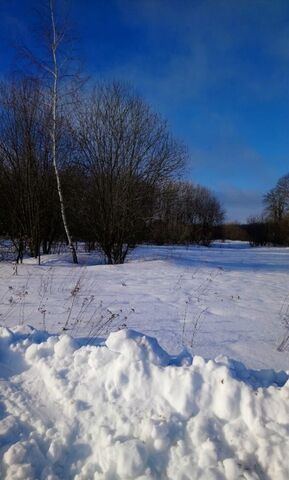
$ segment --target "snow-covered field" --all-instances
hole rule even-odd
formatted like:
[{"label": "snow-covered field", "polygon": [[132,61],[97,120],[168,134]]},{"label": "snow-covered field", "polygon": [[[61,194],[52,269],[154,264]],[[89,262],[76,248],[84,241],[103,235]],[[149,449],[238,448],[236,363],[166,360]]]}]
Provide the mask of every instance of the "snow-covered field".
[{"label": "snow-covered field", "polygon": [[89,338],[91,344],[96,336],[104,336],[124,325],[157,338],[162,347],[174,355],[184,348],[206,358],[213,358],[221,354],[241,361],[251,368],[273,368],[277,370],[289,368],[289,248],[251,248],[246,243],[232,242],[223,244],[218,242],[212,248],[184,247],[140,247],[134,251],[126,264],[118,266],[96,265],[101,261],[96,255],[80,254],[80,266],[73,266],[68,255],[44,257],[41,266],[35,265],[34,260],[26,259],[25,264],[18,267],[18,276],[14,275],[12,264],[0,262],[0,323],[8,327],[27,324],[50,333],[60,333],[64,330],[74,337]]},{"label": "snow-covered field", "polygon": [[[289,480],[289,249],[250,248],[246,243],[215,243],[212,248],[140,246],[123,266],[100,265],[96,255],[80,254],[80,266],[73,266],[65,255],[46,257],[39,267],[30,259],[18,267],[17,276],[10,263],[0,262],[0,320],[2,327],[0,336],[0,479],[140,479],[205,480],[216,479]],[[136,333],[131,328],[155,337],[158,341]]]}]

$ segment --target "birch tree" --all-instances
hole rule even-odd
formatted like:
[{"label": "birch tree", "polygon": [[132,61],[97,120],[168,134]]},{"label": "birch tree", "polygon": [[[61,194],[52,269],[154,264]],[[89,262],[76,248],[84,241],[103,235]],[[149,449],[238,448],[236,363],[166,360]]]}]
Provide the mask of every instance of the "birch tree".
[{"label": "birch tree", "polygon": [[78,262],[76,251],[71,237],[66,215],[65,207],[61,184],[57,160],[57,111],[59,96],[59,65],[57,56],[59,44],[61,43],[64,35],[64,30],[57,31],[55,17],[54,0],[49,0],[49,5],[51,21],[52,39],[50,46],[52,58],[52,69],[48,71],[52,77],[51,106],[52,119],[51,132],[52,160],[55,172],[62,219],[69,247],[71,251],[74,264]]},{"label": "birch tree", "polygon": [[[56,4],[55,0],[46,0],[47,11],[39,16],[43,21],[44,25],[41,25],[43,45],[43,58],[41,58],[26,47],[23,49],[25,57],[29,59],[34,67],[44,75],[46,82],[48,94],[44,99],[45,108],[49,108],[51,118],[50,121],[51,158],[55,174],[59,201],[62,221],[68,245],[72,255],[73,262],[78,263],[77,253],[73,243],[67,218],[66,208],[59,167],[60,153],[59,145],[63,126],[63,112],[64,106],[70,104],[72,94],[75,88],[77,74],[70,67],[72,62],[71,52],[65,51],[65,42],[68,46],[68,22],[58,18],[56,11]],[[73,87],[68,87],[68,78],[70,83]]]}]

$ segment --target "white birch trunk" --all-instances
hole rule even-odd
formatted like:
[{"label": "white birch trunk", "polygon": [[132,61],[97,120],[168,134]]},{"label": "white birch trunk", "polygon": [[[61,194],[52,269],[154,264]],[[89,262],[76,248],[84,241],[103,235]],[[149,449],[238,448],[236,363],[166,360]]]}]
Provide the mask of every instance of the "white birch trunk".
[{"label": "white birch trunk", "polygon": [[50,0],[51,25],[52,25],[53,42],[51,47],[53,62],[53,68],[52,72],[53,78],[52,97],[51,99],[52,115],[51,140],[52,144],[52,159],[57,183],[57,187],[60,205],[62,220],[66,235],[69,247],[71,251],[74,264],[78,262],[76,251],[72,241],[67,222],[64,201],[62,191],[60,178],[57,163],[57,115],[58,93],[58,84],[59,76],[57,58],[57,52],[58,42],[56,30],[53,5],[53,1]]}]

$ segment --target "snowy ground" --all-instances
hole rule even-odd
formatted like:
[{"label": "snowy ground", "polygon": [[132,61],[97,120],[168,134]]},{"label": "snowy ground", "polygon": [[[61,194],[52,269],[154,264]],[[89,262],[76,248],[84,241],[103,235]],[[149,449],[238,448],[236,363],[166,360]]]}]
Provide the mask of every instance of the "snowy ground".
[{"label": "snowy ground", "polygon": [[188,355],[176,358],[170,356],[160,348],[155,340],[125,329],[111,334],[103,346],[80,346],[68,336],[49,336],[36,331],[29,334],[22,330],[14,333],[3,328],[0,332],[1,360],[0,477],[11,480],[61,480],[65,479],[124,480],[222,480],[289,480],[288,452],[289,448],[289,383],[287,374],[269,374],[252,372],[221,359],[206,362],[200,357],[195,356],[192,364]]},{"label": "snowy ground", "polygon": [[[27,258],[16,274],[10,263],[0,263],[0,378],[0,478],[11,480],[137,480],[289,480],[289,249],[252,248],[242,243],[220,243],[209,249],[192,247],[139,247],[124,266],[95,265],[100,260],[94,255],[82,254],[80,266],[73,266],[65,255],[45,257],[40,267]],[[135,332],[131,328],[154,336],[160,341]]]},{"label": "snowy ground", "polygon": [[19,324],[29,324],[39,329],[59,334],[64,328],[71,336],[90,338],[91,344],[96,336],[104,336],[123,325],[156,337],[163,348],[174,355],[185,347],[196,354],[210,359],[222,354],[243,362],[250,368],[273,368],[277,370],[289,368],[289,248],[250,248],[247,244],[234,242],[225,244],[219,243],[212,248],[182,247],[140,247],[131,256],[127,264],[119,266],[95,265],[100,260],[94,255],[80,254],[81,266],[72,266],[69,257],[59,256],[45,257],[40,267],[29,260],[18,267],[18,276],[13,275],[13,267],[9,263],[0,262],[0,321],[2,325],[9,327]]}]

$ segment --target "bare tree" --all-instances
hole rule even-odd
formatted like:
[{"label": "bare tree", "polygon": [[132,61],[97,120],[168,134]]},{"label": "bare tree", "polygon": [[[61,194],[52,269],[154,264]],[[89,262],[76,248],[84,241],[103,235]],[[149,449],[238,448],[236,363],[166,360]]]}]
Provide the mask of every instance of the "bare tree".
[{"label": "bare tree", "polygon": [[225,214],[223,209],[219,201],[215,196],[208,188],[201,186],[197,185],[195,188],[195,197],[193,202],[196,215],[196,220],[194,225],[197,230],[196,237],[198,241],[204,245],[210,245],[212,239],[213,231],[214,227],[218,225],[223,222]]},{"label": "bare tree", "polygon": [[0,90],[0,155],[1,171],[0,178],[1,212],[2,222],[5,226],[5,230],[13,240],[19,252],[27,245],[32,255],[40,258],[40,245],[46,243],[51,234],[49,229],[54,228],[59,216],[53,205],[58,196],[55,186],[55,179],[49,157],[49,110],[42,107],[42,90],[40,82],[34,79],[24,79],[20,81],[2,82]]},{"label": "bare tree", "polygon": [[56,177],[58,193],[59,197],[62,219],[69,247],[72,253],[73,262],[78,263],[77,255],[70,233],[67,221],[63,196],[57,162],[57,112],[59,93],[59,67],[57,55],[59,45],[62,40],[65,33],[64,29],[57,30],[55,21],[54,0],[49,0],[52,34],[52,40],[50,45],[52,57],[52,67],[51,72],[53,85],[52,86],[51,102],[52,118],[51,134],[52,150],[52,159]]},{"label": "bare tree", "polygon": [[264,196],[265,212],[271,220],[272,219],[278,222],[282,220],[285,215],[288,214],[289,208],[289,173],[279,179],[275,187],[272,189]]},{"label": "bare tree", "polygon": [[88,178],[87,201],[91,228],[94,232],[95,238],[105,255],[109,263],[122,263],[128,252],[142,236],[147,223],[151,221],[154,214],[154,197],[157,187],[169,179],[183,167],[187,154],[185,148],[173,139],[164,121],[156,114],[137,96],[125,85],[114,83],[96,89],[87,101],[86,106],[79,116],[77,136],[83,165],[86,170]]},{"label": "bare tree", "polygon": [[288,174],[281,177],[276,184],[264,197],[264,202],[265,208],[264,215],[266,218],[269,233],[268,240],[270,243],[277,244],[288,244],[289,238],[289,174]]},{"label": "bare tree", "polygon": [[[63,126],[64,117],[63,112],[64,106],[68,104],[71,99],[71,92],[74,92],[75,82],[71,88],[72,80],[76,78],[76,74],[72,75],[70,68],[72,61],[71,52],[65,51],[65,41],[68,45],[68,22],[57,15],[55,0],[46,0],[46,10],[39,15],[42,31],[42,43],[44,47],[43,59],[31,52],[27,47],[22,49],[25,56],[38,71],[42,72],[46,80],[48,95],[43,98],[45,108],[49,106],[51,118],[50,127],[51,151],[51,157],[56,179],[58,195],[62,221],[68,244],[72,254],[73,262],[78,263],[77,255],[75,247],[73,243],[67,219],[65,203],[59,170],[59,147]],[[69,79],[70,85],[67,85]]]}]

